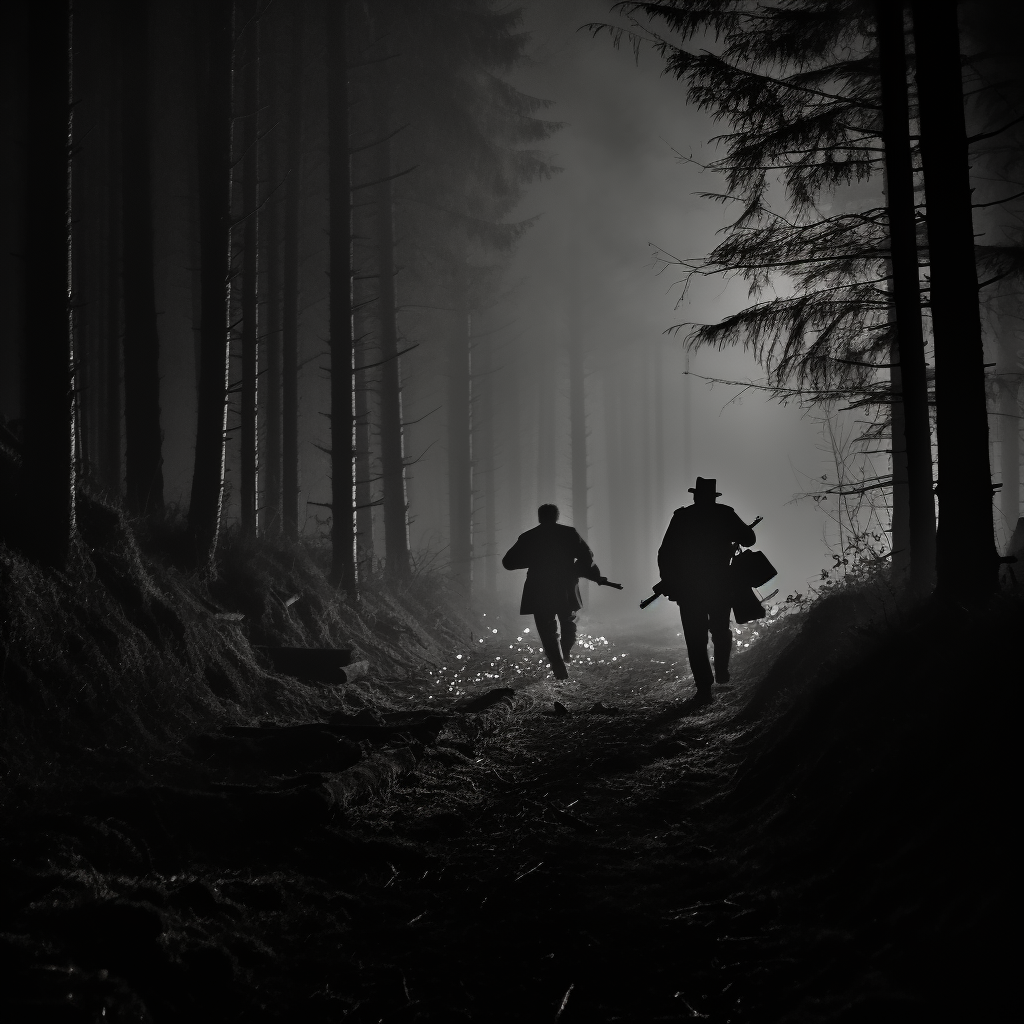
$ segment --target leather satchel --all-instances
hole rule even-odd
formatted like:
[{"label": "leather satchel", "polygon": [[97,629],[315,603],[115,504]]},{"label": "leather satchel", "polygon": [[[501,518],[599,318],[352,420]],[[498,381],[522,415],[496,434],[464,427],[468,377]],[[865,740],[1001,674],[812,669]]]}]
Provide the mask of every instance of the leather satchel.
[{"label": "leather satchel", "polygon": [[729,569],[730,592],[733,614],[738,625],[766,617],[766,611],[754,593],[752,588],[761,586],[777,575],[777,571],[761,551],[745,550],[734,556]]},{"label": "leather satchel", "polygon": [[777,575],[777,571],[764,554],[759,551],[745,550],[733,557],[730,567],[730,582],[736,587],[743,587],[752,588],[761,586]]}]

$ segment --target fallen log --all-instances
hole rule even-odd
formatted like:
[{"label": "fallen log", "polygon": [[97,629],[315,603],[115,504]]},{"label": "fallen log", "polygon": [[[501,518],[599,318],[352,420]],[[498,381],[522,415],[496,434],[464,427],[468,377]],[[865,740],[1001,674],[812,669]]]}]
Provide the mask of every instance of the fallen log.
[{"label": "fallen log", "polygon": [[[359,663],[353,663],[352,649],[282,647],[278,646],[259,646],[255,649],[268,660],[275,671],[307,681],[314,681],[333,685],[349,681],[360,676],[353,674],[348,679],[342,671],[350,666],[354,671]],[[368,668],[367,663],[361,662],[365,667],[363,675]]]},{"label": "fallen log", "polygon": [[492,689],[483,694],[468,699],[456,704],[455,710],[460,712],[473,713],[480,712],[502,703],[509,707],[513,706],[514,689],[506,687]]}]

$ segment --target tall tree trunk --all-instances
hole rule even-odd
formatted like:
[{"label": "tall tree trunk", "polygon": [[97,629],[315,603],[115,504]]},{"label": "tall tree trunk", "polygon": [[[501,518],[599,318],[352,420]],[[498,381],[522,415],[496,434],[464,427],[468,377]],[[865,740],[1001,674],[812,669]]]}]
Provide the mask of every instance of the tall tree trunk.
[{"label": "tall tree trunk", "polygon": [[188,523],[197,565],[213,563],[223,505],[229,355],[228,318],[228,288],[231,236],[230,181],[230,147],[232,55],[232,6],[230,0],[199,0],[194,7],[198,33],[202,41],[197,96],[201,308],[196,440]]},{"label": "tall tree trunk", "polygon": [[125,395],[125,475],[127,508],[141,516],[163,510],[162,436],[160,418],[159,344],[154,277],[154,244],[150,142],[148,4],[145,0],[124,0],[119,6],[121,41],[121,106],[122,238],[125,336],[124,353]]},{"label": "tall tree trunk", "polygon": [[537,400],[537,463],[537,504],[557,503],[556,447],[557,443],[557,424],[555,414],[557,359],[552,358],[551,348],[543,334],[538,340],[538,349],[535,365]]},{"label": "tall tree trunk", "polygon": [[653,359],[654,371],[653,428],[654,432],[653,455],[654,489],[653,493],[654,523],[656,531],[664,524],[668,522],[668,511],[665,496],[665,432],[664,428],[665,416],[664,402],[665,390],[664,345],[660,340],[655,346]]},{"label": "tall tree trunk", "polygon": [[585,357],[581,315],[581,301],[578,284],[571,291],[568,324],[569,329],[568,358],[570,413],[571,475],[572,511],[573,524],[584,540],[588,540],[589,527],[588,508],[589,499],[588,476],[587,427],[585,387]]},{"label": "tall tree trunk", "polygon": [[456,269],[454,323],[448,347],[447,416],[449,522],[450,554],[452,578],[464,599],[471,597],[473,545],[472,528],[473,477],[472,466],[472,397],[470,340],[472,319],[468,307],[468,286],[465,266]]},{"label": "tall tree trunk", "polygon": [[[570,409],[570,457],[572,518],[574,527],[584,540],[589,542],[589,499],[587,421],[585,383],[585,357],[578,261],[574,261],[573,279],[570,288],[568,319],[568,365]],[[584,579],[579,584],[585,606],[588,595],[588,585]]]},{"label": "tall tree trunk", "polygon": [[375,360],[370,357],[369,331],[365,290],[357,281],[355,290],[356,302],[356,335],[359,339],[356,356],[355,401],[356,429],[356,515],[359,564],[366,567],[366,572],[372,572],[375,555],[374,542],[374,508],[372,422],[372,397],[373,381],[366,367]]},{"label": "tall tree trunk", "polygon": [[695,483],[693,451],[693,413],[692,384],[690,374],[690,364],[691,356],[688,351],[684,357],[684,367],[682,387],[682,477],[687,487]]},{"label": "tall tree trunk", "polygon": [[605,426],[605,457],[607,485],[609,554],[622,566],[630,565],[626,556],[626,535],[623,496],[624,487],[623,472],[623,440],[621,432],[620,399],[621,374],[620,368],[614,365],[612,352],[606,352],[602,375],[603,407]]},{"label": "tall tree trunk", "polygon": [[908,472],[903,395],[903,385],[899,364],[900,356],[897,343],[894,339],[890,346],[890,409],[892,444],[891,458],[892,486],[891,532],[890,536],[892,572],[897,580],[909,579],[912,564],[911,553],[912,542]]},{"label": "tall tree trunk", "polygon": [[25,244],[26,302],[30,314],[26,326],[24,436],[24,452],[21,478],[22,546],[29,556],[46,565],[60,569],[67,565],[75,523],[73,356],[69,315],[70,205],[70,10],[67,2],[29,4],[27,50],[28,97],[26,205],[32,216]]},{"label": "tall tree trunk", "polygon": [[522,392],[521,369],[518,352],[511,352],[509,358],[512,370],[506,375],[507,385],[502,389],[506,411],[504,455],[506,490],[507,496],[503,503],[506,520],[505,526],[508,533],[515,537],[521,529],[523,512],[523,484],[522,461],[523,445],[521,409],[520,404]]},{"label": "tall tree trunk", "polygon": [[939,473],[938,591],[949,599],[964,601],[980,600],[997,586],[998,560],[994,542],[984,365],[972,213],[968,147],[964,111],[956,0],[913,0],[914,31],[930,264],[930,302],[933,322]]},{"label": "tall tree trunk", "polygon": [[[28,5],[20,4],[5,12],[4,32],[0,37],[0,87],[4,101],[3,146],[0,150],[0,191],[7,199],[0,211],[0,410],[5,418],[20,419],[24,416],[25,378],[24,368],[27,316],[24,254],[29,215],[24,199],[27,182],[27,157],[26,132],[28,123],[30,78],[26,41],[28,37]],[[20,525],[14,507],[0,507],[0,526],[3,538],[14,544]]]},{"label": "tall tree trunk", "polygon": [[[264,147],[267,183],[271,194],[261,221],[262,237],[259,245],[266,256],[264,260],[266,289],[264,306],[266,313],[265,347],[266,357],[265,414],[265,452],[261,461],[264,468],[264,487],[265,531],[276,536],[281,530],[282,499],[281,486],[282,439],[281,431],[282,295],[281,204],[278,190],[280,136],[272,131]],[[277,101],[278,95],[275,61],[261,61],[261,68],[265,69],[265,87],[270,114],[268,119],[272,124],[278,111]],[[260,46],[264,40],[261,32]]]},{"label": "tall tree trunk", "polygon": [[[99,480],[103,491],[109,500],[120,501],[122,482],[122,416],[124,407],[122,388],[122,339],[121,204],[118,199],[121,193],[121,140],[119,111],[121,99],[114,48],[108,52],[112,70],[108,78],[105,168],[107,176],[106,193],[104,200],[103,259],[104,284],[102,310],[104,336],[103,345],[104,408],[100,440]],[[111,37],[116,34],[116,11],[111,7],[109,29]]]},{"label": "tall tree trunk", "polygon": [[258,430],[259,331],[258,318],[258,278],[259,272],[257,240],[259,232],[258,145],[257,124],[259,105],[258,89],[259,75],[257,4],[250,1],[240,7],[243,37],[241,49],[242,77],[242,112],[241,119],[242,183],[241,354],[240,409],[240,524],[243,538],[254,539],[258,530],[257,495],[259,467]]},{"label": "tall tree trunk", "polygon": [[641,521],[637,533],[640,545],[639,558],[633,563],[639,566],[646,562],[653,562],[652,553],[656,551],[658,545],[654,542],[652,501],[653,495],[653,462],[652,458],[653,440],[652,420],[653,392],[651,378],[652,367],[648,352],[641,350],[635,358],[633,369],[637,399],[633,407],[639,411],[639,421],[636,425],[640,432],[634,467],[637,477],[637,505]]},{"label": "tall tree trunk", "polygon": [[291,19],[291,47],[286,122],[286,187],[284,205],[283,244],[282,349],[282,518],[285,535],[293,541],[298,535],[299,466],[298,439],[298,262],[299,219],[302,173],[302,94],[304,49],[303,40],[304,32],[303,3],[292,4]]},{"label": "tall tree trunk", "polygon": [[1023,367],[1019,354],[1016,334],[1020,306],[1005,294],[999,301],[997,371],[999,384],[998,397],[1001,487],[999,497],[999,511],[1003,526],[1004,542],[1001,546],[1004,550],[1015,529],[1020,513],[1020,412],[1019,397]]},{"label": "tall tree trunk", "polygon": [[[390,140],[386,140],[377,147],[378,158],[376,176],[379,180],[376,199],[380,341],[382,362],[379,394],[380,408],[380,434],[386,567],[389,574],[404,580],[410,575],[410,566],[403,428],[402,421],[401,371],[398,350],[394,248],[394,219],[391,175],[392,169]],[[376,119],[380,130],[386,131],[389,123],[386,108],[382,102]]]},{"label": "tall tree trunk", "polygon": [[330,577],[333,585],[342,587],[353,601],[359,596],[356,566],[354,352],[352,283],[352,224],[349,90],[347,44],[347,0],[328,5],[327,16],[328,67],[329,251],[330,278],[329,293],[329,341],[331,372],[331,391],[332,565]]},{"label": "tall tree trunk", "polygon": [[472,415],[475,434],[479,441],[474,443],[477,453],[477,474],[480,480],[483,518],[483,542],[482,547],[483,575],[483,592],[489,600],[493,600],[497,591],[497,522],[496,495],[495,384],[494,380],[493,337],[489,336],[478,342],[475,348],[479,353],[477,358],[476,383],[474,390],[476,396]]},{"label": "tall tree trunk", "polygon": [[[501,524],[504,540],[509,546],[524,527],[523,461],[524,441],[522,434],[524,416],[520,401],[523,391],[518,349],[510,349],[507,356],[507,369],[499,395],[503,414],[502,419],[503,428],[501,450],[503,467],[501,508],[502,512]],[[512,574],[502,574],[502,595],[515,598],[517,582]]]},{"label": "tall tree trunk", "polygon": [[[891,294],[895,324],[899,366],[892,371],[891,384],[899,389],[900,410],[894,406],[893,426],[894,504],[894,531],[902,527],[901,517],[896,514],[897,503],[906,497],[909,552],[909,588],[921,597],[931,590],[935,576],[935,527],[931,435],[917,250],[913,167],[910,139],[903,6],[880,0],[876,7],[883,110],[883,134],[892,280]],[[905,461],[906,484],[895,482],[899,462]]]}]

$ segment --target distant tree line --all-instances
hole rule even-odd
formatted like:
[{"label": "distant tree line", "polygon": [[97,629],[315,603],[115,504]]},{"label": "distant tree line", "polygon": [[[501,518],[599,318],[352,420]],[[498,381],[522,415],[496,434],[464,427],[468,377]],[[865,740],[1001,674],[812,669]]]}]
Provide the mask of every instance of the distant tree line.
[{"label": "distant tree line", "polygon": [[[317,411],[329,420],[329,527],[332,581],[354,598],[364,569],[375,564],[400,580],[411,573],[402,358],[418,344],[402,335],[401,303],[445,311],[443,337],[430,337],[435,372],[445,379],[450,556],[455,581],[467,591],[473,558],[474,439],[493,442],[490,403],[473,405],[472,324],[497,291],[503,263],[527,224],[508,220],[526,184],[553,171],[537,148],[555,127],[538,116],[544,102],[522,94],[501,78],[522,60],[525,44],[518,12],[492,0],[177,0],[80,0],[21,5],[8,24],[14,91],[7,134],[18,155],[6,172],[15,246],[21,259],[23,317],[4,326],[5,363],[19,373],[18,412],[3,428],[5,445],[19,453],[20,473],[3,526],[6,540],[52,566],[65,566],[74,543],[76,491],[84,488],[119,503],[137,517],[160,517],[165,505],[161,378],[171,357],[163,340],[154,279],[164,252],[153,228],[156,211],[183,210],[177,230],[187,240],[192,285],[175,300],[188,306],[194,334],[194,449],[187,517],[189,556],[196,569],[211,566],[223,523],[226,466],[234,466],[239,529],[245,538],[278,533],[295,539],[300,531],[300,418],[311,402],[302,381],[303,246],[321,236],[327,249],[326,330],[321,366],[330,377],[329,402]],[[381,504],[385,551],[374,552],[369,510]],[[316,205],[320,222],[310,225],[312,170],[327,184]],[[176,179],[153,163],[160,152],[180,161]],[[155,93],[177,96],[175,111],[162,108]]]},{"label": "distant tree line", "polygon": [[[632,21],[632,29],[611,28],[615,42],[654,46],[669,73],[686,84],[689,98],[729,127],[720,140],[727,155],[708,166],[726,176],[726,190],[708,197],[738,209],[723,241],[710,255],[682,264],[691,276],[738,275],[748,280],[755,303],[715,324],[683,325],[689,346],[744,344],[767,366],[776,391],[879,410],[871,440],[891,439],[892,474],[866,484],[891,489],[893,565],[918,595],[937,589],[954,600],[971,600],[994,589],[999,562],[994,537],[988,406],[996,380],[1002,403],[1003,514],[1013,527],[1019,511],[1019,355],[997,359],[998,377],[988,376],[982,330],[986,297],[998,289],[1004,297],[1003,317],[993,319],[1004,351],[1014,351],[1009,305],[1020,313],[1021,238],[1013,229],[976,241],[974,228],[991,209],[1019,214],[1021,193],[1011,186],[1024,154],[1022,67],[998,37],[1011,38],[1022,17],[1005,4],[966,4],[959,23],[957,0],[907,4],[870,0],[801,0],[770,6],[746,0],[665,0],[614,5]],[[877,204],[837,202],[844,186],[874,186]],[[976,196],[971,164],[980,164],[997,185]],[[792,292],[763,298],[776,280],[791,280]],[[715,41],[709,51],[686,45],[705,34]],[[985,127],[969,136],[964,110]],[[936,537],[935,494],[940,528]]]}]

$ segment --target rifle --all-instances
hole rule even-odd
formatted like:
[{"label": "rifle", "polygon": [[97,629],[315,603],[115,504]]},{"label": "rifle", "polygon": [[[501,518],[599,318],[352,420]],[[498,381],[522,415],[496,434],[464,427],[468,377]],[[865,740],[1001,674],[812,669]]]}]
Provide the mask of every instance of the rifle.
[{"label": "rifle", "polygon": [[[651,604],[660,596],[666,596],[667,592],[666,587],[663,581],[659,581],[653,588],[652,595],[640,603],[640,608],[644,609]],[[750,525],[751,530],[764,520],[762,516],[758,516]]]}]

